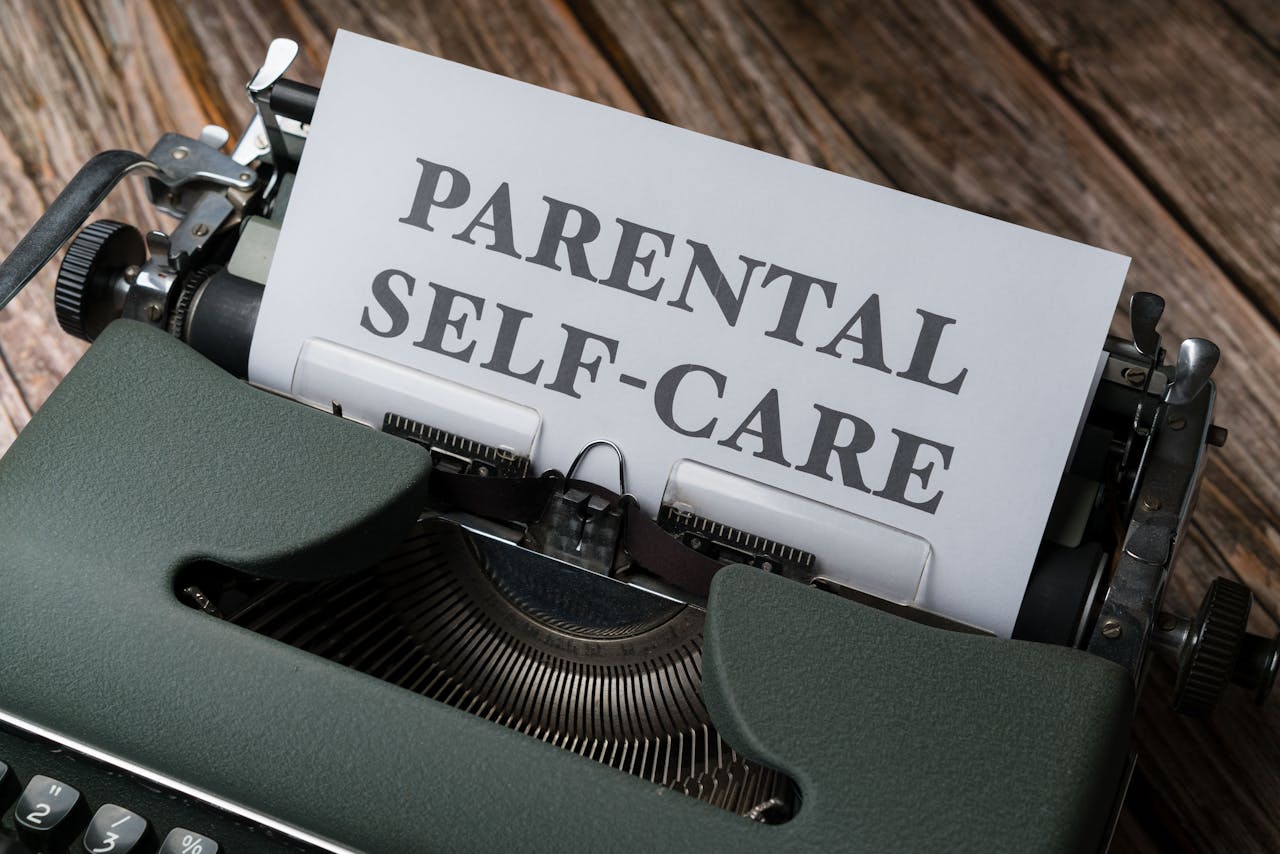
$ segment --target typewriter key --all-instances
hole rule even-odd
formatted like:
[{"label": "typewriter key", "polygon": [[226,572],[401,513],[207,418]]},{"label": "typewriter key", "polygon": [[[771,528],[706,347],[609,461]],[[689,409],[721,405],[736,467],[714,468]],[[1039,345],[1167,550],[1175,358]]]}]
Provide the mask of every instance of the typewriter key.
[{"label": "typewriter key", "polygon": [[79,791],[47,776],[37,775],[31,779],[18,802],[14,814],[14,821],[23,842],[35,850],[41,852],[64,851],[74,838],[80,827],[86,807]]},{"label": "typewriter key", "polygon": [[0,762],[0,815],[4,812],[17,796],[20,788],[15,774],[4,762]]},{"label": "typewriter key", "polygon": [[175,828],[165,837],[158,854],[217,854],[219,847],[217,843],[207,837],[184,828]]},{"label": "typewriter key", "polygon": [[96,811],[82,840],[82,847],[85,854],[140,854],[154,850],[154,841],[147,820],[128,810],[113,804],[105,804]]}]

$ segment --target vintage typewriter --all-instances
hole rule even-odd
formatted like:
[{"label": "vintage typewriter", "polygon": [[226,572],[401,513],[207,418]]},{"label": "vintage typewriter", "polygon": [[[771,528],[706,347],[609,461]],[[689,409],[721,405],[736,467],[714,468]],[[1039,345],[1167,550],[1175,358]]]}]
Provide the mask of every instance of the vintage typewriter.
[{"label": "vintage typewriter", "polygon": [[[1149,654],[1177,657],[1176,707],[1203,716],[1232,681],[1265,698],[1277,673],[1278,641],[1246,633],[1250,591],[1220,578],[1189,619],[1161,611],[1162,596],[1193,504],[1206,450],[1228,436],[1213,420],[1216,346],[1191,338],[1168,361],[1157,327],[1164,302],[1145,292],[1132,298],[1132,340],[1113,338],[1009,641],[863,590],[849,565],[898,559],[872,529],[834,526],[818,550],[793,541],[768,486],[674,477],[660,518],[649,519],[619,490],[532,468],[516,424],[508,442],[467,429],[479,417],[463,403],[435,400],[432,420],[413,416],[355,382],[348,400],[284,398],[243,382],[256,313],[319,91],[284,78],[297,47],[278,39],[247,89],[257,113],[228,155],[228,132],[208,126],[197,139],[166,133],[146,155],[110,150],[92,159],[0,267],[0,299],[6,302],[69,240],[54,297],[60,325],[93,345],[0,463],[0,851],[138,852],[525,850],[1104,850],[1132,767],[1127,734]],[[178,221],[167,234],[107,220],[83,225],[119,180],[144,174],[151,201]]]}]

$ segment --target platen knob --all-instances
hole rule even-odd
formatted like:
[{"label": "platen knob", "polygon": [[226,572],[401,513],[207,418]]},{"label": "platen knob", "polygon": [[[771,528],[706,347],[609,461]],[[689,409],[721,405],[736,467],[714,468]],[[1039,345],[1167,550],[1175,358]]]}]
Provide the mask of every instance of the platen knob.
[{"label": "platen knob", "polygon": [[114,282],[127,268],[139,266],[147,259],[145,240],[139,230],[128,224],[109,220],[100,220],[84,228],[72,241],[61,264],[56,282],[54,297],[56,317],[64,332],[91,342],[118,313],[113,293]]},{"label": "platen knob", "polygon": [[1211,583],[1196,617],[1191,623],[1178,657],[1179,670],[1175,685],[1174,706],[1179,712],[1195,716],[1206,716],[1218,701],[1236,669],[1236,660],[1246,636],[1246,626],[1252,603],[1252,594],[1243,584],[1219,577]]}]

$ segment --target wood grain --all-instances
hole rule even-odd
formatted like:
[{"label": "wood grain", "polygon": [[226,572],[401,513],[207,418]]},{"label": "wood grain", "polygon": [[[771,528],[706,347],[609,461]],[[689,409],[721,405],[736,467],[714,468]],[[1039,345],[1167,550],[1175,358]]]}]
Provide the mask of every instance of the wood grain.
[{"label": "wood grain", "polygon": [[650,116],[679,126],[878,183],[886,183],[885,176],[791,68],[787,57],[778,51],[766,33],[730,6],[676,3],[660,11],[648,0],[622,0],[602,3],[572,2],[571,7],[583,20]]},{"label": "wood grain", "polygon": [[1253,35],[1276,55],[1280,55],[1280,15],[1273,0],[1223,0],[1222,5],[1233,14],[1242,27]]},{"label": "wood grain", "polygon": [[[211,121],[237,131],[250,114],[243,87],[272,36],[294,37],[303,47],[293,77],[319,84],[334,29],[342,27],[842,172],[1129,254],[1135,258],[1127,290],[1154,289],[1169,298],[1166,340],[1199,333],[1223,345],[1219,420],[1233,430],[1226,450],[1212,454],[1194,528],[1184,544],[1168,600],[1186,611],[1216,574],[1239,576],[1259,593],[1253,629],[1275,632],[1280,598],[1280,483],[1271,475],[1280,461],[1280,337],[1273,321],[1280,318],[1277,113],[1275,5],[1264,0],[1116,8],[1099,1],[1046,8],[1020,0],[949,4],[726,2],[703,0],[532,0],[451,2],[231,0],[222,3],[0,0],[0,195],[0,253],[9,249],[87,156],[105,147],[145,149],[166,129],[192,134]],[[1152,669],[1134,730],[1142,763],[1113,850],[1280,850],[1275,803],[1280,802],[1280,713],[1231,698],[1208,724],[1178,717],[1167,706],[1173,670],[1161,662]],[[53,323],[50,269],[0,317],[0,449],[9,442],[83,350]],[[132,184],[113,195],[105,214],[141,224],[161,224]]]},{"label": "wood grain", "polygon": [[[0,184],[9,203],[0,210],[0,251],[7,252],[84,162],[100,149],[126,147],[146,151],[164,130],[194,127],[196,133],[204,122],[175,68],[173,52],[144,8],[110,3],[94,10],[80,5],[19,2],[6,9],[0,35],[0,167]],[[21,427],[84,350],[84,345],[61,333],[54,319],[51,296],[56,267],[52,265],[0,315],[0,335],[6,368],[16,380],[22,406],[0,385],[0,403],[12,423]],[[130,182],[113,194],[101,215],[146,225],[162,224],[135,182]]]},{"label": "wood grain", "polygon": [[[1274,143],[1280,136],[1280,59],[1252,33],[1242,29],[1228,9],[1209,3],[1156,2],[1141,5],[1094,0],[1064,4],[1048,4],[1019,0],[995,0],[1002,19],[1104,137],[1131,164],[1143,180],[1274,323],[1280,316],[1280,147]],[[1272,3],[1272,20],[1280,19],[1280,8]]]},{"label": "wood grain", "polygon": [[290,76],[319,86],[332,38],[337,29],[347,29],[630,111],[639,111],[625,86],[594,49],[576,19],[560,3],[533,1],[495,4],[481,0],[425,4],[407,4],[393,0],[355,4],[263,3],[255,10],[242,0],[236,5],[180,4],[181,14],[165,15],[172,37],[200,45],[202,50],[189,52],[188,74],[213,90],[208,100],[234,113],[225,118],[234,131],[251,116],[244,94],[246,70],[256,67],[272,37],[291,37],[303,48]]}]

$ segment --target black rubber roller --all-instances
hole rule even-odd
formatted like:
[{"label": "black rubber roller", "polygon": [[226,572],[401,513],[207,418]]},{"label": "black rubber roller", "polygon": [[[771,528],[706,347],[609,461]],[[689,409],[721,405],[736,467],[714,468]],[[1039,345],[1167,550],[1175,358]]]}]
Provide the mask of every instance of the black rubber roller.
[{"label": "black rubber roller", "polygon": [[207,267],[193,273],[185,283],[172,312],[169,325],[170,332],[219,366],[238,377],[246,378],[251,341],[264,289],[261,284],[234,275],[220,267]]},{"label": "black rubber roller", "polygon": [[84,228],[72,241],[61,264],[56,282],[54,298],[56,317],[61,328],[68,334],[91,342],[120,311],[112,284],[128,267],[142,265],[147,257],[145,241],[140,231],[131,225],[110,220],[100,220]]}]

